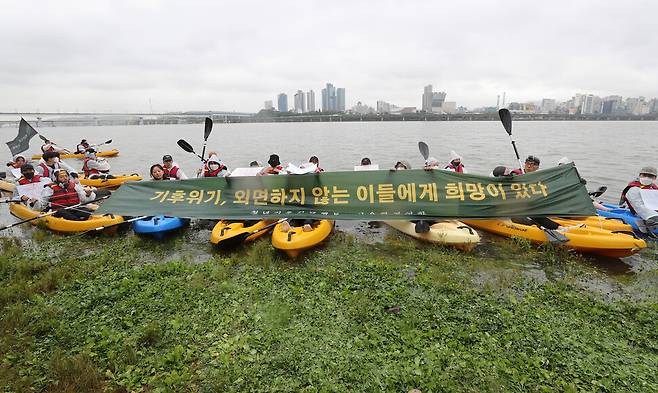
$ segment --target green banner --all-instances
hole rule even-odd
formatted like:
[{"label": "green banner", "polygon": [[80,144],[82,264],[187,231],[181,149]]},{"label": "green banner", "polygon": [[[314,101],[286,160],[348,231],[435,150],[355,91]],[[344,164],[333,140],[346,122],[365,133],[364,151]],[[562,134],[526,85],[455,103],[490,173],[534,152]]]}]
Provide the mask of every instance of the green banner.
[{"label": "green banner", "polygon": [[327,172],[318,174],[212,178],[175,181],[153,181],[126,183],[100,208],[99,212],[132,216],[151,215],[164,215],[188,218],[219,219],[251,219],[265,217],[348,219],[365,220],[406,220],[427,217],[462,218],[488,218],[518,216],[583,216],[595,214],[592,204],[573,164],[569,164],[507,179],[461,174],[440,170],[426,171],[422,170],[345,172]]}]

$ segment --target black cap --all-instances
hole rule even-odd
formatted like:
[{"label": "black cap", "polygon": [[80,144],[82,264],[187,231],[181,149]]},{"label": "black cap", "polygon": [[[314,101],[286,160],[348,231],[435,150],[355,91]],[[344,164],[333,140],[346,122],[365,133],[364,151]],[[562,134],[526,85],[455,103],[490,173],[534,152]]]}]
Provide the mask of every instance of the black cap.
[{"label": "black cap", "polygon": [[82,139],[81,142],[82,143],[86,143],[86,139]]},{"label": "black cap", "polygon": [[278,155],[277,154],[273,154],[269,156],[268,164],[269,164],[273,167],[280,165],[280,160]]},{"label": "black cap", "polygon": [[171,155],[164,155],[162,159],[164,161],[173,161],[173,159]]},{"label": "black cap", "polygon": [[27,163],[22,166],[21,165],[20,171],[21,173],[25,173],[29,170],[35,171],[34,170],[34,168],[32,164]]},{"label": "black cap", "polygon": [[525,162],[531,162],[535,164],[536,165],[540,165],[540,160],[538,157],[531,155],[530,155],[526,158]]},{"label": "black cap", "polygon": [[507,169],[505,166],[497,166],[493,171],[492,173],[494,177],[498,177],[505,176],[505,171],[506,173]]},{"label": "black cap", "polygon": [[362,166],[369,165],[371,165],[371,160],[367,157],[363,158],[362,157],[361,164]]},{"label": "black cap", "polygon": [[42,158],[45,160],[47,160],[50,158],[52,158],[59,157],[59,153],[53,151],[49,151],[42,154]]}]

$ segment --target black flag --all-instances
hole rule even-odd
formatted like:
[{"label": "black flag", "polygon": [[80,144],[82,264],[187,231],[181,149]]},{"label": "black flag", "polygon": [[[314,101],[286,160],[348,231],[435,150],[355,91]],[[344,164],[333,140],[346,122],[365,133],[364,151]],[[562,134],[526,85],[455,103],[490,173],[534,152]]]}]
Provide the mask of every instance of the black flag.
[{"label": "black flag", "polygon": [[13,157],[17,154],[21,153],[29,149],[29,142],[31,138],[38,134],[37,131],[22,118],[21,119],[17,137],[13,140],[7,143]]}]

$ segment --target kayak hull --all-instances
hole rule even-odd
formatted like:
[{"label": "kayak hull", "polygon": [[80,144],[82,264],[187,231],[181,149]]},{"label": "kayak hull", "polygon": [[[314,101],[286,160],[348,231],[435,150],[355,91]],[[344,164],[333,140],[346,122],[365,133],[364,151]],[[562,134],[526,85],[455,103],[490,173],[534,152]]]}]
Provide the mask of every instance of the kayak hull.
[{"label": "kayak hull", "polygon": [[[51,231],[62,233],[77,233],[92,230],[101,227],[106,227],[112,225],[118,225],[124,221],[123,216],[107,215],[91,215],[88,220],[80,221],[73,221],[55,217],[51,215],[30,222],[34,225],[42,224]],[[22,204],[15,203],[11,203],[9,207],[10,213],[21,220],[27,220],[38,216],[44,212],[33,210]],[[116,226],[109,229],[116,230]]]},{"label": "kayak hull", "polygon": [[221,220],[213,228],[210,239],[211,243],[220,247],[225,246],[231,246],[235,244],[234,239],[239,235],[241,235],[259,230],[262,230],[250,235],[243,240],[245,242],[251,242],[267,234],[273,228],[262,229],[276,221],[274,220],[261,220],[249,226],[247,221],[233,221]]},{"label": "kayak hull", "polygon": [[589,228],[603,229],[615,232],[625,232],[632,233],[633,229],[631,226],[618,219],[612,218],[607,218],[600,216],[589,216],[585,217],[576,217],[567,219],[559,218],[550,218],[554,221],[563,226],[568,226],[573,225],[573,222],[586,224]]},{"label": "kayak hull", "polygon": [[430,232],[416,233],[415,228],[415,223],[410,221],[396,220],[394,221],[383,221],[388,225],[408,235],[417,239],[437,244],[451,246],[464,251],[470,251],[479,244],[480,238],[476,231],[460,221],[452,220],[442,220],[430,225]]},{"label": "kayak hull", "polygon": [[147,217],[147,218],[133,222],[133,230],[136,234],[153,236],[158,239],[162,239],[165,236],[183,228],[188,225],[190,220],[182,218],[165,216],[160,215],[160,216]]},{"label": "kayak hull", "polygon": [[[608,230],[593,228],[581,223],[566,220],[565,224],[582,225],[559,233],[570,239],[561,245],[579,252],[595,254],[606,257],[615,258],[627,257],[636,253],[646,247],[646,242],[631,235],[623,233],[614,233]],[[536,244],[548,243],[546,235],[542,229],[533,225],[514,224],[510,219],[504,220],[463,220],[467,225],[506,237],[517,237],[526,239]]]},{"label": "kayak hull", "polygon": [[276,248],[285,252],[289,257],[293,258],[298,257],[300,253],[316,246],[326,239],[331,233],[334,225],[334,221],[326,220],[319,220],[312,223],[313,230],[309,232],[304,232],[302,227],[291,227],[290,231],[286,232],[282,231],[282,223],[276,225],[272,234],[272,245]]},{"label": "kayak hull", "polygon": [[[96,157],[114,157],[119,155],[119,151],[115,149],[111,149],[113,150],[101,151],[96,153]],[[66,159],[73,158],[84,159],[84,153],[69,153],[71,154],[60,153],[60,159]],[[32,160],[37,160],[42,158],[42,154],[36,154],[32,156]]]},{"label": "kayak hull", "polygon": [[4,192],[13,193],[16,187],[14,183],[11,183],[4,180],[0,180],[0,191]]},{"label": "kayak hull", "polygon": [[116,176],[112,178],[108,179],[88,179],[80,176],[79,180],[81,185],[99,188],[108,189],[118,188],[122,184],[126,182],[133,181],[138,181],[142,180],[142,177],[138,175],[132,175],[128,176]]}]

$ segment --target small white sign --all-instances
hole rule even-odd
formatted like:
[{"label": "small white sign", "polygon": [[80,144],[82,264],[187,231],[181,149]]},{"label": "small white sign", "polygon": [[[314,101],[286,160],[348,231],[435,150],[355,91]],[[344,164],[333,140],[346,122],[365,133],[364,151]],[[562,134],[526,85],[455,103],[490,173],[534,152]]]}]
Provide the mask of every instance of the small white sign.
[{"label": "small white sign", "polygon": [[379,170],[379,165],[377,164],[372,164],[370,165],[366,165],[356,166],[354,167],[354,171],[368,171]]},{"label": "small white sign", "polygon": [[231,172],[230,177],[238,177],[255,176],[257,175],[265,168],[261,167],[246,167],[244,168],[236,168]]},{"label": "small white sign", "polygon": [[658,211],[658,190],[656,190],[642,189],[641,191],[640,189],[640,194],[645,205],[648,209],[654,210]]},{"label": "small white sign", "polygon": [[28,196],[29,198],[40,199],[43,192],[44,186],[52,182],[49,178],[41,179],[39,183],[34,183],[23,185],[17,185],[16,190],[19,196]]},{"label": "small white sign", "polygon": [[21,169],[19,168],[13,168],[13,166],[10,170],[14,178],[18,179],[22,177]]},{"label": "small white sign", "polygon": [[304,163],[299,166],[297,166],[289,162],[285,169],[289,174],[294,174],[299,175],[303,174],[314,173],[318,166],[312,163]]}]

